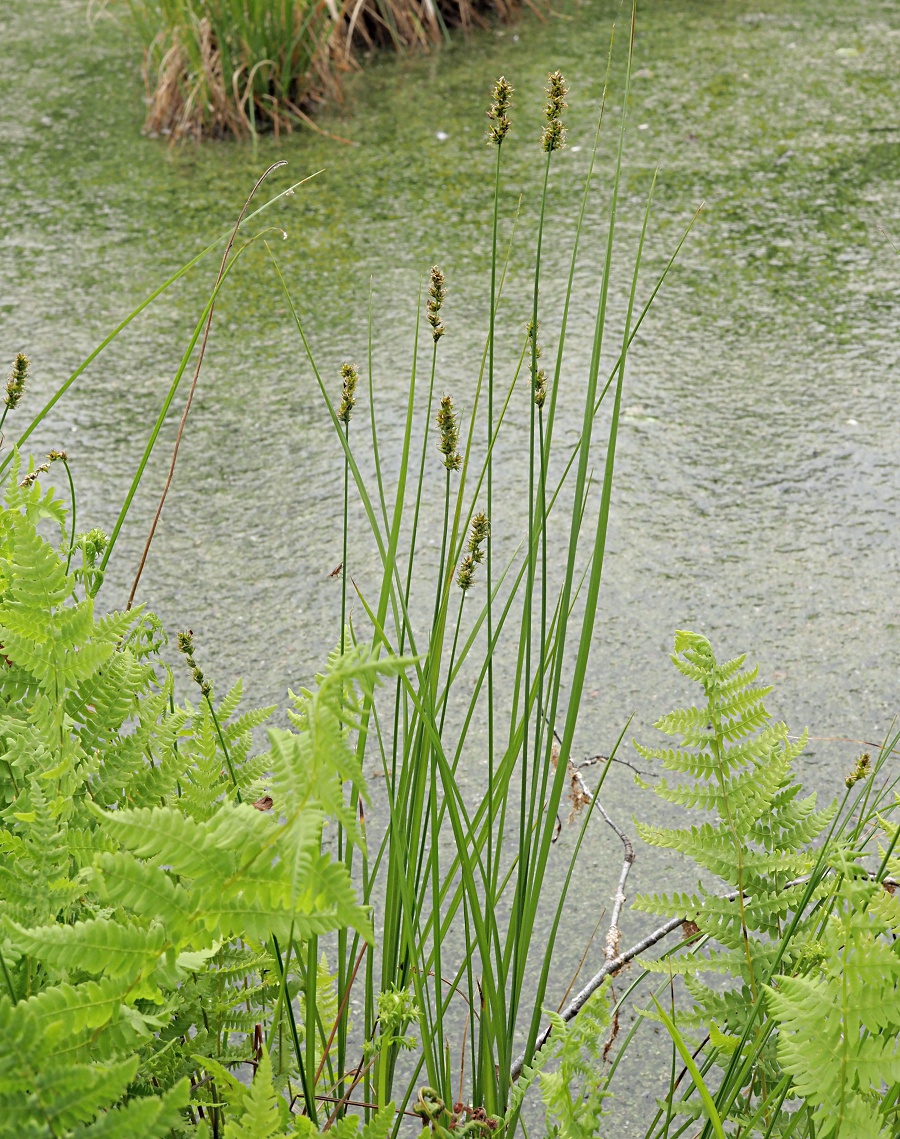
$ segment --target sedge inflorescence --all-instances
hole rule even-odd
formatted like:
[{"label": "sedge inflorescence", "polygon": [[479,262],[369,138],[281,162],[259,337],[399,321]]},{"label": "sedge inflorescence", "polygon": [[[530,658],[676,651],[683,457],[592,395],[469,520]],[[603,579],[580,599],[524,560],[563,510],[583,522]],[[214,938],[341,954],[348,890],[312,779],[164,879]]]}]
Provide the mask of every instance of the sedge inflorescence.
[{"label": "sedge inflorescence", "polygon": [[484,560],[486,553],[484,546],[490,535],[490,524],[485,512],[481,512],[473,518],[469,539],[466,547],[467,552],[460,565],[457,576],[457,584],[464,593],[474,584],[474,573],[476,565],[481,564]]},{"label": "sedge inflorescence", "polygon": [[338,410],[337,417],[341,423],[348,426],[356,400],[356,389],[359,377],[356,365],[349,363],[344,363],[341,368],[342,384],[342,391],[341,402]]},{"label": "sedge inflorescence", "polygon": [[848,789],[853,787],[856,783],[867,778],[871,773],[871,758],[869,753],[862,753],[858,758],[852,771],[845,779],[845,784]]},{"label": "sedge inflorescence", "polygon": [[445,395],[441,400],[437,416],[437,424],[439,431],[438,449],[444,457],[442,461],[448,471],[460,470],[462,458],[457,449],[459,438],[459,427],[452,400],[449,395]]},{"label": "sedge inflorescence", "polygon": [[24,353],[18,353],[15,358],[12,368],[8,376],[5,392],[5,405],[7,409],[13,410],[21,399],[24,392],[30,364],[29,358]]},{"label": "sedge inflorescence", "polygon": [[210,682],[206,680],[202,671],[196,663],[194,656],[193,630],[178,632],[177,637],[178,648],[186,658],[187,664],[191,670],[193,678],[198,685],[203,697],[209,698],[212,690]]},{"label": "sedge inflorescence", "polygon": [[435,344],[444,333],[445,327],[439,315],[446,296],[446,290],[443,273],[437,266],[432,266],[430,276],[429,295],[426,303],[427,319],[432,331],[433,340]]},{"label": "sedge inflorescence", "polygon": [[502,75],[497,81],[491,93],[491,97],[493,101],[487,114],[492,123],[488,131],[487,141],[489,145],[501,145],[510,129],[511,123],[508,113],[514,88]]},{"label": "sedge inflorescence", "polygon": [[532,369],[532,391],[534,402],[540,410],[545,402],[547,391],[547,377],[544,369],[537,367],[536,362],[540,360],[542,353],[541,345],[535,339],[534,322],[530,321],[528,327],[528,340],[533,346],[535,364]]},{"label": "sedge inflorescence", "polygon": [[[52,464],[57,461],[68,462],[68,455],[66,451],[58,450],[51,450],[48,454],[46,461],[27,473],[19,484],[22,488],[32,486],[34,482],[38,479],[40,475],[49,471]],[[8,406],[15,406],[14,404]]]},{"label": "sedge inflorescence", "polygon": [[549,153],[563,148],[566,138],[566,128],[562,120],[562,114],[567,105],[565,97],[568,92],[568,86],[561,72],[557,71],[549,75],[547,90],[548,99],[545,110],[546,123],[541,138],[541,144],[545,152]]}]

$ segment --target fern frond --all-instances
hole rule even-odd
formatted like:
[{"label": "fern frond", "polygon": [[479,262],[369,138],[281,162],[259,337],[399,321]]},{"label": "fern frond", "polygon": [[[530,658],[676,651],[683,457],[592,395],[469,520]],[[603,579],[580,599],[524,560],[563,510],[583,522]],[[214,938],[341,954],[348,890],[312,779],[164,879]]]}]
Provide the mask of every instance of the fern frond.
[{"label": "fern frond", "polygon": [[188,891],[159,866],[140,861],[128,852],[120,851],[113,853],[99,853],[95,860],[102,897],[117,907],[122,905],[145,919],[162,921],[177,942],[178,932],[190,922],[192,914],[191,899]]},{"label": "fern frond", "polygon": [[[215,724],[208,704],[175,706],[171,671],[156,655],[164,639],[157,618],[137,612],[99,616],[95,609],[85,571],[66,575],[67,540],[58,551],[36,529],[49,518],[65,522],[65,507],[36,484],[7,487],[7,508],[0,510],[0,635],[5,663],[0,672],[0,908],[4,929],[0,1014],[0,1135],[52,1135],[67,1139],[150,1139],[188,1131],[188,1080],[198,1076],[196,1055],[209,1054],[223,1065],[246,1064],[258,1025],[267,1036],[279,991],[277,968],[269,952],[273,934],[289,943],[350,926],[372,941],[371,911],[359,904],[348,868],[321,851],[325,817],[339,819],[349,842],[363,843],[354,814],[345,807],[347,783],[365,795],[361,769],[347,737],[362,727],[363,707],[380,678],[406,666],[363,649],[332,654],[327,669],[298,700],[294,733],[282,733],[268,753],[256,754],[253,735],[274,709],[240,712],[240,683],[216,706],[221,723]],[[269,1074],[248,1093],[247,1134],[283,1135],[291,1120]],[[338,995],[324,959],[318,963],[317,1007],[328,1023],[338,1018]],[[275,812],[257,811],[241,793],[265,780],[277,799]],[[395,1116],[391,1106],[376,1113],[361,1134],[367,1139],[388,1139]],[[195,1100],[221,1113],[220,1087],[198,1084]],[[294,961],[286,998],[294,1002],[301,993],[301,976]],[[288,1058],[278,1077],[294,1080],[296,1070]],[[360,1132],[342,1120],[334,1132]]]},{"label": "fern frond", "polygon": [[110,1063],[45,1065],[35,1075],[30,1095],[17,1111],[14,1106],[10,1113],[20,1125],[30,1120],[48,1125],[52,1135],[92,1120],[99,1110],[113,1106],[123,1095],[136,1074],[139,1060],[136,1055],[125,1060]]},{"label": "fern frond", "polygon": [[264,1049],[252,1083],[243,1100],[243,1110],[238,1120],[229,1120],[226,1129],[226,1139],[284,1139],[287,1107],[273,1086],[271,1059],[268,1051]]},{"label": "fern frond", "polygon": [[[708,939],[710,946],[642,965],[654,972],[682,976],[695,1005],[686,1022],[710,1036],[713,1061],[727,1067],[737,1041],[744,1035],[761,981],[771,980],[778,992],[793,983],[791,974],[808,970],[827,953],[801,928],[786,947],[780,939],[801,906],[815,907],[828,893],[823,883],[810,892],[804,881],[816,862],[811,845],[833,818],[836,805],[817,812],[815,796],[803,797],[790,769],[807,740],[789,741],[786,725],[771,722],[763,702],[771,689],[758,683],[757,668],[745,669],[743,656],[719,665],[706,637],[681,630],[676,634],[674,663],[682,675],[702,686],[703,698],[695,709],[681,709],[658,721],[656,726],[676,737],[674,747],[638,747],[642,757],[684,777],[682,782],[658,781],[653,790],[667,802],[714,813],[715,821],[674,829],[635,822],[640,836],[649,844],[684,854],[726,883],[736,893],[733,899],[705,892],[637,898],[636,908],[691,920]],[[779,1083],[785,1071],[800,1071],[799,1061],[790,1068],[781,1046],[769,1041],[754,1057],[746,1101]],[[882,991],[874,998],[888,962],[875,953],[865,975],[870,997],[856,996],[856,1017],[894,1017],[894,1005]],[[709,987],[700,977],[716,971],[732,978],[733,988]],[[736,1103],[730,1120],[745,1119]],[[813,1018],[805,1028],[813,1033]],[[687,1100],[676,1108],[687,1110]]]},{"label": "fern frond", "polygon": [[107,1023],[116,1012],[127,995],[128,985],[118,979],[104,978],[99,981],[88,981],[75,986],[65,983],[53,986],[14,1006],[7,1023],[18,1021],[45,1038],[55,1029],[74,1034],[80,1033],[84,1029],[95,1029]]},{"label": "fern frond", "polygon": [[166,1139],[184,1123],[183,1110],[189,1104],[190,1092],[189,1082],[185,1077],[161,1097],[149,1096],[134,1099],[105,1113],[92,1123],[74,1131],[72,1139]]},{"label": "fern frond", "polygon": [[144,927],[124,924],[111,919],[99,918],[69,925],[55,924],[26,929],[7,918],[7,923],[17,948],[42,961],[57,973],[66,973],[73,970],[102,975],[110,978],[133,977],[156,964],[166,945],[165,930],[160,926]]},{"label": "fern frond", "polygon": [[103,821],[105,829],[136,855],[169,866],[174,873],[190,878],[223,882],[231,878],[236,867],[234,855],[216,844],[215,838],[203,826],[169,806],[108,812],[95,808],[96,813]]},{"label": "fern frond", "polygon": [[845,880],[840,888],[838,906],[827,923],[819,966],[807,976],[782,977],[766,992],[770,1011],[779,1024],[778,1057],[784,1069],[792,1074],[797,1091],[815,1108],[816,1127],[822,1137],[840,1134],[892,1134],[880,1112],[885,1084],[895,1087],[900,1083],[900,962],[892,929],[898,908],[877,883]]},{"label": "fern frond", "polygon": [[678,830],[653,826],[634,820],[640,838],[649,845],[680,851],[732,885],[738,885],[739,870],[743,875],[745,887],[757,887],[776,876],[782,881],[798,877],[806,871],[811,861],[809,854],[776,851],[768,852],[748,847],[737,851],[734,837],[727,826],[714,827],[710,824]]}]

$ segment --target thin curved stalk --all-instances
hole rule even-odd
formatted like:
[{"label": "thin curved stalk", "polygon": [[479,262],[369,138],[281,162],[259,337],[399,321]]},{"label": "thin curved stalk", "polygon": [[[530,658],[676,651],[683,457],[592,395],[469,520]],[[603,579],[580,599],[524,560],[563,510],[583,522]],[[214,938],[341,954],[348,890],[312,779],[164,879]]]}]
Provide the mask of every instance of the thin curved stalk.
[{"label": "thin curved stalk", "polygon": [[286,160],[279,160],[270,165],[257,180],[244,203],[226,246],[220,266],[212,298],[209,305],[198,359],[176,437],[169,471],[144,548],[126,605],[126,611],[130,610],[133,602],[174,474],[183,433],[193,400],[207,345],[214,313],[215,299],[225,274],[227,262],[239,229],[255,193],[270,174],[286,164]]},{"label": "thin curved stalk", "polygon": [[[45,404],[17,440],[16,447],[20,449],[34,431],[85,370],[122,331],[160,296],[198,264],[224,241],[229,240],[230,230],[212,242],[150,294],[121,321],[115,327],[69,376]],[[287,196],[293,195],[297,188],[310,181],[323,171],[319,170],[295,183],[265,203],[244,219],[242,225],[247,224],[277,202]],[[9,454],[0,464],[0,475],[5,471],[12,458]]]}]

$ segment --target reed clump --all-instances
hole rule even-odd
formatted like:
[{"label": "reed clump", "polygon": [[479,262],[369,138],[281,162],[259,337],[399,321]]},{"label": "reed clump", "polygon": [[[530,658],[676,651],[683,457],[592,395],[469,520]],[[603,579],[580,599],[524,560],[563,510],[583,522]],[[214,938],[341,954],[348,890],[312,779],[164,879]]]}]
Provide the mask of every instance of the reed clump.
[{"label": "reed clump", "polygon": [[250,137],[260,132],[290,132],[300,124],[316,127],[310,116],[318,107],[341,99],[341,77],[357,66],[359,52],[382,47],[429,50],[455,28],[467,30],[491,17],[506,20],[517,10],[520,0],[124,0],[144,48],[143,72],[147,95],[146,134],[182,138]]}]

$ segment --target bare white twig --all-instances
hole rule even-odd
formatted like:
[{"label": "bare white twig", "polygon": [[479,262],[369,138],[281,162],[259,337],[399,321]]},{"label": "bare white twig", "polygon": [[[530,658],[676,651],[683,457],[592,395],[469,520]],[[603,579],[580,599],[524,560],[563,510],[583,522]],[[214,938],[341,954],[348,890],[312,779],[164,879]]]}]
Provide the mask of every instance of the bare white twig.
[{"label": "bare white twig", "polygon": [[619,922],[623,906],[626,900],[625,886],[628,875],[636,857],[633,846],[629,838],[610,817],[598,800],[595,805],[605,821],[615,832],[623,843],[625,853],[621,873],[615,894],[611,921],[605,944],[605,957],[608,962],[616,958],[619,952],[621,940]]},{"label": "bare white twig", "polygon": [[[680,917],[672,919],[623,953],[611,960],[607,960],[601,969],[585,986],[560,1014],[565,1021],[571,1021],[586,1003],[589,998],[600,986],[605,978],[616,973],[636,957],[659,942],[683,924],[684,919]],[[511,1068],[511,1078],[516,1080],[521,1073],[525,1062],[524,1052],[514,1062]],[[540,1051],[548,1040],[553,1027],[548,1025],[538,1038],[534,1051]]]},{"label": "bare white twig", "polygon": [[658,777],[653,773],[641,770],[636,765],[629,761],[616,756],[608,756],[600,754],[586,758],[576,765],[579,768],[589,767],[601,763],[615,763],[629,768],[642,778],[651,779]]},{"label": "bare white twig", "polygon": [[[636,856],[630,838],[612,819],[587,786],[578,767],[569,760],[568,769],[574,814],[592,801],[604,820],[621,840],[624,850],[624,860],[615,893],[610,925],[606,938],[604,951],[605,963],[601,970],[560,1014],[567,1021],[574,1017],[606,977],[618,971],[636,955],[660,940],[684,922],[682,918],[675,919],[624,954],[620,954],[621,932],[619,923],[626,898],[625,885]],[[515,1080],[521,1073],[525,1058],[524,1053],[513,1063],[510,1076]],[[549,1037],[552,1026],[548,1026],[538,1039],[535,1050],[539,1052]],[[559,735],[554,728],[556,745],[550,754],[555,767],[558,757]],[[588,764],[602,757],[593,757]]]},{"label": "bare white twig", "polygon": [[[615,959],[619,951],[621,939],[619,924],[622,910],[626,900],[625,885],[636,856],[631,841],[627,835],[613,820],[598,799],[594,804],[604,820],[620,839],[624,848],[624,860],[614,898],[614,903],[609,930],[606,939],[604,956],[608,962]],[[573,799],[577,807],[593,800],[593,795],[584,780],[578,767],[570,762],[569,773],[573,786]]]},{"label": "bare white twig", "polygon": [[[699,931],[691,920],[683,917],[675,917],[649,934],[629,949],[606,961],[599,971],[559,1014],[566,1023],[575,1017],[606,978],[615,974],[636,957],[655,945],[681,926],[686,939],[690,939]],[[517,1079],[521,1074],[525,1061],[525,1054],[521,1053],[511,1066],[511,1079]],[[534,1051],[538,1053],[544,1046],[552,1033],[552,1025],[548,1025],[538,1037]],[[784,883],[784,889],[804,884],[810,879],[808,875]],[[881,883],[892,891],[900,886],[900,882],[890,878],[883,878]],[[739,891],[735,890],[719,896],[722,900],[733,901],[737,899]],[[615,824],[607,818],[611,826],[616,829]],[[598,801],[596,806],[602,810]]]}]

